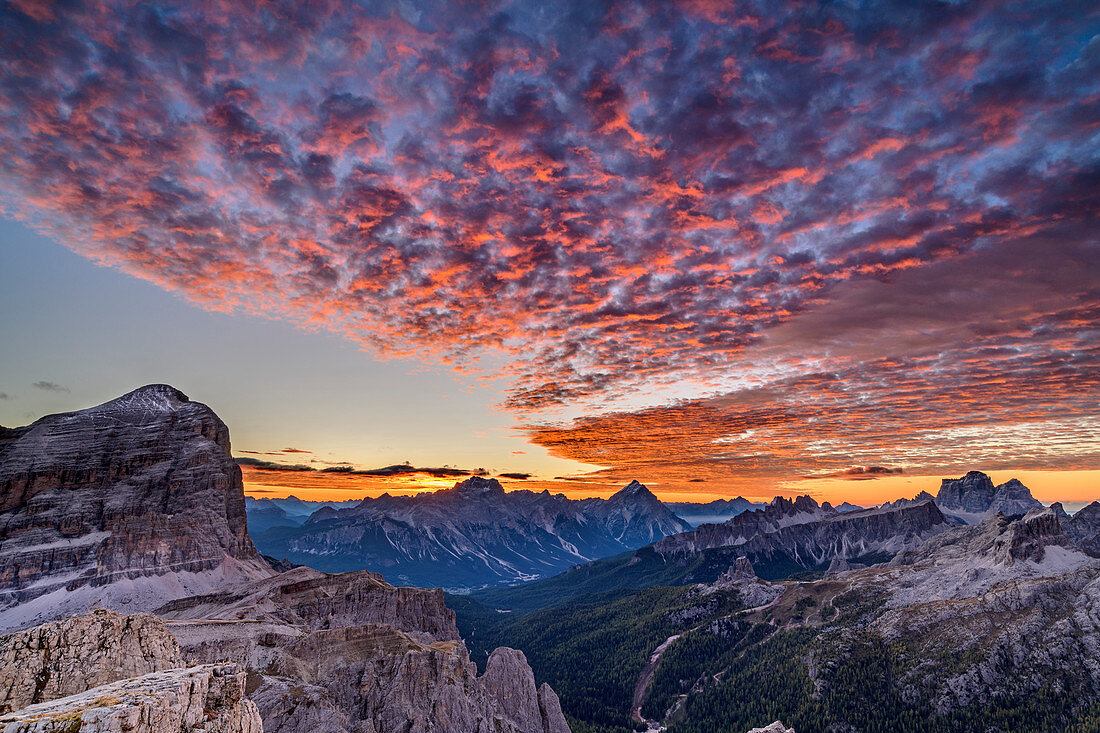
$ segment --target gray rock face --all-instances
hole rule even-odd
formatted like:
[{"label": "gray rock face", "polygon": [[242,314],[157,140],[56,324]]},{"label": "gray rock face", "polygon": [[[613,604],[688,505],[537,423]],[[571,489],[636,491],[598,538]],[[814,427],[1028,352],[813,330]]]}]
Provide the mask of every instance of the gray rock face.
[{"label": "gray rock face", "polygon": [[971,471],[959,479],[943,479],[935,502],[946,515],[968,524],[975,524],[999,512],[1007,516],[1022,515],[1033,509],[1042,508],[1042,503],[1032,497],[1029,489],[1015,478],[998,486],[994,486],[989,476],[979,471]]},{"label": "gray rock face", "polygon": [[166,385],[150,385],[94,408],[44,417],[29,426],[6,431],[0,439],[0,631],[21,628],[100,605],[134,611],[150,610],[168,598],[192,595],[225,582],[265,576],[271,572],[256,551],[247,533],[240,469],[231,459],[228,428],[210,409]]},{"label": "gray rock face", "polygon": [[749,733],[795,733],[794,728],[788,728],[779,721],[776,721],[762,728],[754,728],[747,732]]},{"label": "gray rock face", "polygon": [[1061,523],[1066,533],[1078,547],[1094,557],[1100,557],[1100,502],[1094,502],[1079,510],[1072,518],[1065,517],[1065,513],[1060,504],[1055,505],[1061,513]]},{"label": "gray rock face", "polygon": [[27,706],[87,691],[92,688],[119,680],[183,666],[178,642],[161,619],[150,614],[124,615],[108,611],[97,611],[88,615],[74,617],[8,635],[0,639],[0,713],[18,710]]},{"label": "gray rock face", "polygon": [[243,697],[245,675],[232,666],[209,665],[154,673],[97,687],[82,693],[31,706],[0,716],[0,725],[6,733],[124,733],[263,733],[262,722],[254,704]]},{"label": "gray rock face", "polygon": [[273,577],[229,587],[219,592],[172,601],[155,611],[162,617],[175,620],[200,619],[222,619],[272,621],[295,626],[308,631],[373,624],[385,624],[427,643],[438,641],[460,641],[453,610],[446,608],[442,591],[411,588],[396,588],[387,583],[377,574],[366,571],[352,573],[328,574],[301,566]]},{"label": "gray rock face", "polygon": [[328,575],[304,567],[283,574],[200,597],[175,601],[157,611],[166,616],[189,664],[235,662],[250,671],[252,698],[259,707],[267,732],[300,733],[316,730],[380,733],[384,731],[527,731],[560,733],[568,728],[552,690],[536,691],[534,676],[521,653],[504,649],[495,652],[484,676],[479,679],[440,591],[392,587],[375,574],[365,572]]},{"label": "gray rock face", "polygon": [[415,496],[366,498],[355,508],[321,508],[300,526],[282,526],[254,536],[263,553],[335,572],[367,568],[379,571],[392,582],[423,587],[442,587],[452,590],[467,590],[553,575],[573,565],[644,546],[660,538],[690,528],[640,483],[633,482],[608,499],[573,500],[546,492],[504,491],[497,480],[472,476],[451,489]]},{"label": "gray rock face", "polygon": [[543,729],[547,733],[571,733],[562,711],[559,698],[548,684],[544,683],[538,689],[538,700]]},{"label": "gray rock face", "polygon": [[899,508],[879,508],[843,513],[821,511],[811,497],[801,497],[796,503],[787,502],[783,513],[770,518],[764,516],[750,517],[754,512],[743,514],[723,525],[704,525],[692,532],[669,537],[655,544],[656,551],[666,557],[696,553],[705,550],[726,547],[744,557],[757,569],[763,566],[800,567],[810,570],[825,570],[834,559],[850,560],[873,556],[888,559],[903,549],[915,547],[928,538],[951,527],[948,521],[931,501]]},{"label": "gray rock face", "polygon": [[481,683],[503,707],[511,712],[511,716],[519,730],[530,730],[537,731],[546,729],[540,707],[538,694],[533,673],[528,665],[525,655],[518,650],[501,647],[497,649],[489,656]]}]

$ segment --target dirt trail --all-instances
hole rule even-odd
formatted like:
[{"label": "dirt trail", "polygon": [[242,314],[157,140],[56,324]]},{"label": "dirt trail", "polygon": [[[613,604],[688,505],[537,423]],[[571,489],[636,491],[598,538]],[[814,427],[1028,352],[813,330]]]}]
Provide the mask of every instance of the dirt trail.
[{"label": "dirt trail", "polygon": [[671,636],[659,645],[652,653],[635,686],[632,701],[632,719],[638,722],[649,724],[651,730],[663,730],[656,721],[651,721],[642,717],[641,709],[647,689],[662,655],[669,645],[680,638],[681,634],[676,634]]}]

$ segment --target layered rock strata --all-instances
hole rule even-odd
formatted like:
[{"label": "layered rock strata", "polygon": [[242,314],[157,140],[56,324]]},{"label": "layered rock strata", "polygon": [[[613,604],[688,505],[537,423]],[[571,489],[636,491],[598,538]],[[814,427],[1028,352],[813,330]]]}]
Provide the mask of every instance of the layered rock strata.
[{"label": "layered rock strata", "polygon": [[201,593],[226,583],[262,577],[273,573],[252,544],[247,531],[240,469],[231,458],[228,429],[211,409],[167,385],[150,385],[90,409],[44,417],[27,427],[6,430],[0,440],[0,631],[22,628],[102,605],[134,612],[150,610],[168,599]]},{"label": "layered rock strata", "polygon": [[280,575],[194,598],[175,600],[157,611],[167,618],[189,664],[236,663],[249,671],[249,696],[258,704],[267,732],[298,733],[320,729],[356,733],[443,731],[560,733],[569,730],[554,692],[546,685],[536,689],[533,673],[520,651],[498,649],[480,679],[455,626],[454,614],[444,606],[442,592],[391,586],[375,574],[366,572],[329,575],[303,567]]},{"label": "layered rock strata", "polygon": [[263,733],[262,721],[255,705],[244,697],[245,675],[230,665],[207,665],[190,668],[158,672],[97,687],[78,694],[34,705],[0,716],[0,725],[5,733]]},{"label": "layered rock strata", "polygon": [[9,712],[34,704],[83,692],[95,687],[124,679],[183,666],[178,642],[161,619],[151,614],[124,615],[107,610],[50,623],[0,638],[0,712]]}]

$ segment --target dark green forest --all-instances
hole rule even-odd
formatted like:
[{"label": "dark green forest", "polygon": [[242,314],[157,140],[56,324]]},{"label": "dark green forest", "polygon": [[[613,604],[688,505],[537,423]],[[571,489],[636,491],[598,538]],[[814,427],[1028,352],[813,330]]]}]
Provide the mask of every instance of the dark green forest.
[{"label": "dark green forest", "polygon": [[[489,650],[502,645],[523,650],[540,682],[546,681],[555,689],[575,733],[624,733],[645,728],[630,718],[633,691],[652,651],[671,635],[681,635],[663,654],[651,680],[641,710],[646,718],[664,721],[671,733],[740,733],[779,719],[801,733],[823,732],[838,724],[869,733],[903,731],[918,733],[1049,731],[1100,732],[1100,716],[1099,691],[1083,688],[1076,670],[1048,670],[1049,678],[1036,694],[1020,699],[984,695],[967,707],[937,715],[930,701],[908,701],[902,698],[900,681],[927,650],[915,643],[888,643],[866,629],[866,621],[879,602],[874,596],[851,594],[826,597],[831,585],[796,582],[777,606],[762,613],[744,613],[733,593],[700,594],[695,586],[657,586],[639,590],[621,589],[575,595],[534,611],[500,610],[467,596],[449,596],[447,604],[456,610],[460,631],[478,665],[483,666]],[[964,657],[937,660],[936,670],[957,673],[976,660]]]}]

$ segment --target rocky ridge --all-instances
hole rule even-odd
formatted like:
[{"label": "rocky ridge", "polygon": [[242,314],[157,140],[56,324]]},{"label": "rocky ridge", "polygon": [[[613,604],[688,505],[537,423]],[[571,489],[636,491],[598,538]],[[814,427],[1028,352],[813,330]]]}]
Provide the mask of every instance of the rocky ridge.
[{"label": "rocky ridge", "polygon": [[410,585],[463,590],[520,582],[558,573],[573,565],[645,545],[669,534],[685,531],[690,527],[670,511],[643,484],[633,482],[608,499],[571,500],[562,495],[521,490],[505,492],[498,480],[472,476],[449,489],[411,497],[382,495],[346,509],[322,508],[298,527],[276,527],[254,536],[263,553],[331,572],[368,568],[377,570],[392,581]]},{"label": "rocky ridge", "polygon": [[693,532],[667,537],[654,545],[655,552],[667,559],[725,547],[753,563],[793,569],[824,570],[836,559],[849,561],[861,558],[890,558],[898,552],[914,546],[950,526],[943,515],[932,502],[894,508],[879,508],[841,513],[826,505],[819,505],[808,495],[791,502],[780,497],[763,510],[744,513],[721,525],[702,525]]},{"label": "rocky ridge", "polygon": [[282,575],[192,599],[177,600],[158,610],[179,640],[185,660],[192,664],[234,663],[249,671],[249,697],[257,703],[268,732],[298,733],[318,729],[356,733],[379,733],[389,730],[558,733],[569,730],[553,690],[545,685],[539,688],[522,652],[497,648],[480,678],[454,625],[454,614],[443,605],[442,592],[408,588],[394,588],[370,572],[329,575],[301,567]]},{"label": "rocky ridge", "polygon": [[149,610],[167,598],[191,595],[230,582],[262,577],[272,572],[256,551],[247,531],[240,469],[231,458],[228,429],[211,409],[167,385],[149,385],[90,409],[44,417],[27,427],[7,430],[0,443],[0,631],[21,628],[102,605],[136,611]]}]

